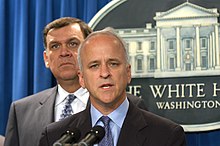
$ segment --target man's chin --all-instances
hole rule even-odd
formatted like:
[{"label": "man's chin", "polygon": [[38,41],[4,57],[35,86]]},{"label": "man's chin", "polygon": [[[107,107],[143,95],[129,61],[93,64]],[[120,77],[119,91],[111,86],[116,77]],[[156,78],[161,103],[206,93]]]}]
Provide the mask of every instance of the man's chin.
[{"label": "man's chin", "polygon": [[78,70],[78,67],[75,66],[71,64],[66,64],[61,66],[60,65],[59,70],[63,72],[68,71],[74,70]]},{"label": "man's chin", "polygon": [[74,80],[76,77],[78,80],[78,76],[76,72],[72,73],[74,72],[66,72],[61,74],[61,78],[64,80]]}]

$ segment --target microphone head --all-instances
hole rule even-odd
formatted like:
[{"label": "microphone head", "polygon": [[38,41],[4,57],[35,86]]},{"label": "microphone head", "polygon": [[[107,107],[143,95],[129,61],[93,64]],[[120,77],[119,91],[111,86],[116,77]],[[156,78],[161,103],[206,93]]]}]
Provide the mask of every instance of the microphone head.
[{"label": "microphone head", "polygon": [[79,129],[78,128],[74,128],[70,130],[69,130],[64,133],[63,134],[60,140],[58,141],[61,143],[71,143],[69,144],[77,142],[81,136],[81,133]]},{"label": "microphone head", "polygon": [[70,133],[68,134],[72,137],[71,142],[76,142],[80,139],[81,135],[81,133],[79,129],[77,128],[73,128],[75,129],[71,129],[70,131],[66,131]]},{"label": "microphone head", "polygon": [[98,125],[96,126],[95,126],[91,129],[89,133],[93,133],[97,138],[96,142],[94,143],[97,143],[101,141],[105,134],[105,131],[103,127]]}]

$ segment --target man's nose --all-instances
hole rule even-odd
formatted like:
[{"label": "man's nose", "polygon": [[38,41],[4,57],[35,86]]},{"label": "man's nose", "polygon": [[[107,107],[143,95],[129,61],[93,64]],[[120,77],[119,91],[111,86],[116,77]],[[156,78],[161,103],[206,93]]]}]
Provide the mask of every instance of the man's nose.
[{"label": "man's nose", "polygon": [[110,75],[110,70],[108,66],[106,65],[101,65],[100,70],[100,76],[104,78],[108,78]]},{"label": "man's nose", "polygon": [[61,51],[61,56],[70,56],[71,55],[71,51],[70,50],[67,46],[63,45],[62,44]]}]

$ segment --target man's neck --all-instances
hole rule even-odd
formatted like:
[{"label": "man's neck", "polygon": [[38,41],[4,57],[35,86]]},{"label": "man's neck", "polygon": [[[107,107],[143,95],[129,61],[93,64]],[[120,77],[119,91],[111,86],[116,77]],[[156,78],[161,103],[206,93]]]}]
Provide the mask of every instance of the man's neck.
[{"label": "man's neck", "polygon": [[76,83],[65,81],[66,82],[62,82],[58,83],[64,90],[70,93],[72,93],[79,89],[80,88],[81,88],[80,84],[78,82]]}]

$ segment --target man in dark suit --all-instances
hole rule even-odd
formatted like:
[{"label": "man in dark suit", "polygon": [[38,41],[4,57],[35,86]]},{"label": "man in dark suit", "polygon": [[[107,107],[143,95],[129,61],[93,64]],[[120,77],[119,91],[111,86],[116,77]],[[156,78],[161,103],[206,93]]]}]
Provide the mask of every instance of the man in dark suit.
[{"label": "man in dark suit", "polygon": [[[65,131],[77,128],[81,131],[81,136],[80,140],[85,137],[86,133],[95,125],[100,125],[106,128],[105,134],[106,136],[97,144],[103,146],[108,144],[102,144],[105,142],[112,143],[111,146],[186,146],[185,135],[183,129],[181,126],[169,120],[138,108],[127,98],[126,91],[126,86],[131,82],[131,67],[128,62],[128,58],[126,50],[126,46],[123,40],[115,34],[112,30],[107,28],[103,30],[95,32],[89,35],[79,48],[78,53],[78,60],[80,69],[79,76],[80,83],[82,87],[87,88],[90,94],[90,98],[91,104],[83,111],[67,118],[60,122],[49,124],[42,135],[39,146],[52,146],[55,141],[60,138]],[[103,119],[108,119],[109,123],[106,125]]]},{"label": "man in dark suit", "polygon": [[[78,72],[77,53],[79,46],[84,40],[92,31],[88,25],[82,21],[78,19],[74,18],[64,17],[56,20],[50,23],[45,27],[44,32],[44,44],[45,48],[44,55],[45,66],[50,69],[57,81],[57,86],[51,88],[30,96],[14,102],[11,105],[7,127],[6,132],[5,146],[37,146],[43,129],[46,125],[55,121],[59,121],[61,117],[60,116],[63,110],[62,109],[65,104],[66,97],[71,93],[77,96],[71,104],[73,110],[71,114],[77,113],[85,109],[88,101],[89,94],[86,89],[84,89],[80,86],[77,73]],[[132,101],[134,101],[136,105],[145,108],[143,101],[139,98],[129,95]]]}]

